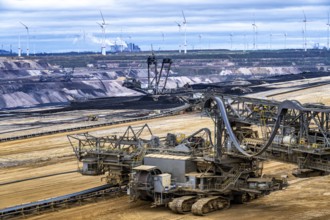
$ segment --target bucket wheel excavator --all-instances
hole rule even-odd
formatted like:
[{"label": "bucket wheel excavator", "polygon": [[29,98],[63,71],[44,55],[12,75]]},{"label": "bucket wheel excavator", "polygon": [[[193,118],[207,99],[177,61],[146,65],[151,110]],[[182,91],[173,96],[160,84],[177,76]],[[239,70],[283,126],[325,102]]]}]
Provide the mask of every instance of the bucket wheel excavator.
[{"label": "bucket wheel excavator", "polygon": [[263,160],[255,156],[237,155],[226,154],[233,147],[226,144],[227,134],[225,115],[220,110],[221,107],[215,102],[216,98],[206,102],[206,112],[214,119],[215,125],[215,145],[213,143],[210,130],[206,128],[200,130],[183,140],[177,146],[166,149],[161,149],[145,155],[143,165],[133,168],[132,178],[129,185],[131,198],[138,199],[151,200],[154,206],[166,205],[174,212],[179,214],[191,212],[195,215],[203,215],[214,211],[228,208],[231,203],[243,203],[282,188],[286,182],[280,178],[264,178],[262,175],[262,164]]},{"label": "bucket wheel excavator", "polygon": [[[285,101],[281,102],[244,97],[223,95],[208,97],[204,103],[204,111],[214,122],[214,145],[209,131],[202,129],[191,136],[175,147],[146,155],[144,159],[144,165],[134,168],[133,177],[129,183],[134,192],[149,193],[148,199],[152,201],[154,206],[161,205],[167,205],[174,213],[182,213],[191,212],[196,215],[204,215],[210,212],[227,208],[233,203],[243,203],[280,189],[287,184],[286,178],[267,178],[262,174],[263,160],[270,159],[299,165],[293,174],[299,177],[303,177],[315,175],[325,175],[330,173],[330,107],[316,104],[302,104],[297,101]],[[150,173],[149,182],[138,177],[141,171]],[[152,175],[154,169],[158,170],[158,174]],[[200,131],[208,134],[200,137]],[[194,144],[194,140],[199,140],[201,144]]]}]

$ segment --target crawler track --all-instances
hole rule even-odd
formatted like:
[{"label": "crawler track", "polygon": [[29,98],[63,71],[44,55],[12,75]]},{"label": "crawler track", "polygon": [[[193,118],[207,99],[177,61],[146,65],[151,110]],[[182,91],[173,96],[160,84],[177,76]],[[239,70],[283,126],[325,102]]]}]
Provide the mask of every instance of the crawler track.
[{"label": "crawler track", "polygon": [[209,197],[200,199],[192,205],[192,209],[191,210],[194,215],[202,216],[210,212],[227,208],[231,205],[230,204],[229,200],[216,196],[213,196]]},{"label": "crawler track", "polygon": [[191,105],[187,104],[176,108],[173,108],[165,112],[158,114],[145,116],[136,118],[132,118],[123,120],[104,123],[95,124],[91,125],[77,127],[64,129],[56,130],[52,131],[42,132],[32,134],[16,136],[11,137],[3,138],[0,139],[0,143],[2,142],[6,142],[10,141],[19,140],[37,137],[44,136],[61,133],[76,131],[93,128],[109,126],[119,124],[144,120],[159,118],[174,115],[191,107]]},{"label": "crawler track", "polygon": [[112,196],[112,197],[116,196],[120,196],[124,194],[126,186],[118,187],[111,187],[108,185],[104,185],[97,187],[66,195],[47,199],[29,203],[16,206],[10,207],[0,210],[0,219],[6,219],[24,217],[29,215],[33,215],[40,214],[47,211],[54,211],[61,208],[76,204],[80,204],[86,201],[94,201],[98,198],[103,198]]},{"label": "crawler track", "polygon": [[197,199],[196,196],[184,196],[174,199],[173,201],[169,203],[169,207],[174,213],[183,214],[183,213],[190,212],[191,210],[192,205],[194,204]]}]

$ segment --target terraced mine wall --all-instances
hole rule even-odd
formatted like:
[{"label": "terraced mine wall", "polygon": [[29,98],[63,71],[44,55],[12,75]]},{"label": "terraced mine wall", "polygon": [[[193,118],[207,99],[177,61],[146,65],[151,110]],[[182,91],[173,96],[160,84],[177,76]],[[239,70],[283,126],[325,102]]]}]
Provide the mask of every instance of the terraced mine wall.
[{"label": "terraced mine wall", "polygon": [[[94,55],[67,55],[24,57],[19,59],[15,57],[0,57],[0,76],[2,80],[0,84],[0,109],[9,109],[13,108],[61,104],[69,105],[70,102],[104,97],[129,96],[138,96],[142,94],[121,86],[126,77],[139,79],[145,85],[147,80],[147,65],[146,61],[151,52],[142,52],[140,53],[133,53],[111,54],[106,56]],[[326,50],[309,50],[305,52],[301,50],[261,51],[239,51],[211,50],[209,51],[190,51],[186,54],[180,54],[176,52],[157,52],[156,56],[160,63],[162,58],[170,58],[174,61],[167,85],[168,89],[187,84],[205,84],[225,82],[240,79],[247,80],[266,77],[307,72],[330,72],[330,52]]]}]

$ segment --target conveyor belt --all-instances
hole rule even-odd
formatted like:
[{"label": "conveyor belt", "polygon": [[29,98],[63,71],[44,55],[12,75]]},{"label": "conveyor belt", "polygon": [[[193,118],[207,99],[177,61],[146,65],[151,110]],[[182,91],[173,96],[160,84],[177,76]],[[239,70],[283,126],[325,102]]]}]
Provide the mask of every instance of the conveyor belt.
[{"label": "conveyor belt", "polygon": [[220,115],[219,116],[223,121],[230,139],[238,151],[245,156],[249,157],[253,157],[258,156],[265,152],[267,149],[272,143],[276,135],[278,130],[280,127],[281,122],[288,109],[293,109],[301,111],[310,111],[329,112],[330,110],[326,108],[321,108],[319,109],[314,107],[310,108],[306,107],[302,105],[297,101],[294,100],[292,101],[287,100],[280,103],[278,107],[278,114],[276,119],[274,120],[276,121],[273,128],[269,138],[267,142],[263,145],[259,151],[253,154],[251,154],[247,152],[242,148],[240,143],[235,135],[228,118],[228,116],[225,105],[222,99],[218,97],[213,97],[212,99],[217,103],[217,107],[219,111]]},{"label": "conveyor belt", "polygon": [[104,185],[97,187],[93,188],[70,194],[38,201],[20,205],[10,207],[0,210],[0,219],[7,219],[15,217],[29,215],[34,214],[38,214],[43,211],[52,210],[65,206],[67,206],[74,203],[81,202],[87,199],[100,197],[105,196],[111,196],[122,194],[125,189],[125,186],[121,187],[112,187],[108,185]]}]

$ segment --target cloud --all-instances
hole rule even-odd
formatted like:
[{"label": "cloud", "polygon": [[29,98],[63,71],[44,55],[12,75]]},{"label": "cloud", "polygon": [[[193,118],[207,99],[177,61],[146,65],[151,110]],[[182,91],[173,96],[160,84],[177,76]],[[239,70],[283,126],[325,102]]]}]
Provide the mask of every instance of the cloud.
[{"label": "cloud", "polygon": [[88,8],[93,9],[97,8],[101,8],[105,6],[110,7],[114,5],[117,1],[115,0],[99,0],[95,1],[85,0],[67,0],[63,1],[53,0],[2,0],[2,7],[8,10],[23,10],[21,11],[30,10],[61,10],[66,9],[75,10],[83,8],[85,9]]},{"label": "cloud", "polygon": [[[107,45],[123,44],[123,41],[136,43],[144,49],[149,49],[151,44],[158,45],[162,48],[167,49],[177,48],[182,41],[183,37],[178,31],[175,21],[182,22],[181,10],[184,10],[187,20],[187,39],[190,46],[199,44],[198,34],[203,34],[202,42],[205,46],[212,45],[228,48],[229,33],[233,33],[235,43],[242,47],[245,35],[250,44],[253,36],[252,25],[254,18],[258,28],[258,35],[260,42],[267,46],[270,32],[279,36],[288,33],[288,44],[297,45],[295,39],[301,39],[301,29],[303,25],[303,9],[307,17],[307,34],[311,42],[324,42],[327,35],[327,13],[330,8],[330,2],[325,0],[292,0],[288,1],[236,0],[227,1],[209,0],[162,0],[144,1],[122,0],[99,0],[95,1],[85,0],[66,0],[60,2],[56,0],[0,0],[0,41],[6,45],[17,44],[17,35],[25,35],[25,31],[19,20],[29,26],[34,42],[39,45],[38,50],[44,50],[75,49],[83,44],[91,50],[99,50],[100,41],[102,37],[101,32],[96,22],[101,22],[100,8],[107,23]],[[282,38],[274,36],[274,43],[283,48]],[[161,33],[165,34],[166,38],[163,42]],[[82,41],[82,32],[85,36]]]}]

